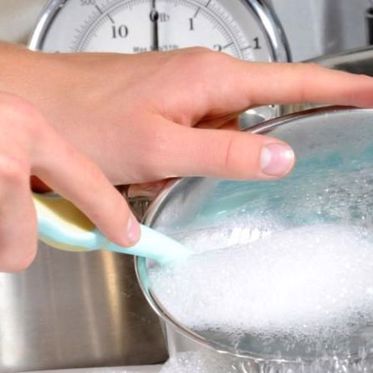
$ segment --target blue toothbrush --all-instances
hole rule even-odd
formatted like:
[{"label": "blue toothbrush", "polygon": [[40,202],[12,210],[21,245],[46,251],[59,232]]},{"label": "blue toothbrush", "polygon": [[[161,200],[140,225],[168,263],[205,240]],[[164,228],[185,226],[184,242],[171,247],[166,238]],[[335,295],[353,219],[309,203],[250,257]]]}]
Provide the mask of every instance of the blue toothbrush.
[{"label": "blue toothbrush", "polygon": [[54,248],[62,250],[73,251],[83,251],[106,250],[114,252],[146,257],[154,260],[162,264],[169,262],[186,258],[191,253],[188,249],[176,241],[146,226],[141,225],[141,239],[136,245],[129,248],[120,246],[108,240],[81,211],[68,201],[54,194],[33,194],[33,198],[37,213],[39,239]]}]

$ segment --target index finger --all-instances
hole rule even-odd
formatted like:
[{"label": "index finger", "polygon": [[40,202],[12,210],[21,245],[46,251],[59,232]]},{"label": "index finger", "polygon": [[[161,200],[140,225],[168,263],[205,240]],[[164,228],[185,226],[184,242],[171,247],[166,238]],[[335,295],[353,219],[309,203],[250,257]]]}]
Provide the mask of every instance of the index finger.
[{"label": "index finger", "polygon": [[251,89],[248,93],[251,105],[302,103],[306,102],[317,103],[358,106],[363,107],[373,105],[373,78],[365,75],[354,74],[330,69],[316,64],[306,63],[260,63],[252,65],[252,69],[248,69],[247,65],[241,67],[247,71],[244,75],[247,82],[247,86],[254,87],[258,87],[258,89]]},{"label": "index finger", "polygon": [[373,105],[373,78],[368,76],[349,73],[330,69],[312,63],[256,63],[239,60],[229,57],[218,69],[224,70],[221,66],[225,66],[225,70],[230,72],[226,74],[220,73],[216,80],[215,72],[211,71],[211,76],[207,102],[209,103],[208,114],[212,116],[235,112],[241,112],[250,107],[271,104],[310,103],[367,107]]},{"label": "index finger", "polygon": [[137,241],[139,233],[139,226],[122,195],[113,187],[104,174],[95,163],[78,151],[61,137],[53,129],[49,127],[41,138],[41,144],[33,153],[33,164],[32,171],[54,190],[73,203],[112,241],[122,246],[131,246]]}]

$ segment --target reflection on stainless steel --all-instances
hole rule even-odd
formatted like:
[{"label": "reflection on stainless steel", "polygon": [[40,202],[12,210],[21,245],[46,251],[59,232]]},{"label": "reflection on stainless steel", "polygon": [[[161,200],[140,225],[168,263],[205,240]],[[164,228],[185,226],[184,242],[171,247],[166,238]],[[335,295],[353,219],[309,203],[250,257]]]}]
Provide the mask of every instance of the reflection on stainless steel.
[{"label": "reflection on stainless steel", "polygon": [[337,54],[324,56],[317,58],[313,59],[312,62],[318,63],[326,67],[358,74],[364,74],[373,76],[373,47],[363,48],[350,50],[343,52]]},{"label": "reflection on stainless steel", "polygon": [[281,107],[279,106],[269,105],[267,106],[256,107],[255,109],[250,109],[240,115],[239,120],[239,129],[243,130],[251,128],[257,125],[262,122],[279,116],[281,112]]},{"label": "reflection on stainless steel", "polygon": [[36,261],[27,271],[17,274],[0,274],[0,372],[18,372],[24,370],[30,370],[122,365],[159,363],[166,359],[166,353],[158,320],[144,300],[136,281],[133,266],[133,257],[106,252],[86,253],[70,253],[53,250],[41,245]]}]

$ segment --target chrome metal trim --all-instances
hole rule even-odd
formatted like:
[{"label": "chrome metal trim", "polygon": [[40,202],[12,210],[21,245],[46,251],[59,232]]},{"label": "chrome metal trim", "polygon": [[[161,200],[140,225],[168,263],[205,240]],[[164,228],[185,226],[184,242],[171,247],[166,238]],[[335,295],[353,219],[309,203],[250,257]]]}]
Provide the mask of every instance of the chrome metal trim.
[{"label": "chrome metal trim", "polygon": [[360,110],[371,110],[369,109],[360,109],[355,107],[347,106],[326,106],[322,107],[314,108],[293,113],[266,121],[255,126],[249,129],[251,133],[258,134],[263,134],[269,132],[277,127],[281,125],[287,124],[289,122],[297,119],[301,119],[305,117],[310,117],[317,116],[321,114],[329,114],[335,112],[341,111]]},{"label": "chrome metal trim", "polygon": [[240,0],[243,2],[252,10],[260,22],[258,23],[267,37],[272,53],[273,61],[278,62],[291,62],[291,57],[290,48],[284,31],[279,20],[274,11],[269,5],[268,3],[262,0]]},{"label": "chrome metal trim", "polygon": [[35,28],[28,43],[28,47],[32,50],[41,50],[46,36],[50,27],[58,13],[63,7],[68,0],[50,0],[43,8],[41,12]]}]

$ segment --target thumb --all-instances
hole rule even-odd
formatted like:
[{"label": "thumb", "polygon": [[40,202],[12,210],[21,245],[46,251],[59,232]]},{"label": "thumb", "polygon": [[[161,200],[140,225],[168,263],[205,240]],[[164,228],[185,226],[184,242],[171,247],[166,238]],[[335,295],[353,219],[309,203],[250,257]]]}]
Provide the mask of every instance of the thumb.
[{"label": "thumb", "polygon": [[174,126],[174,131],[168,134],[174,139],[170,143],[167,169],[169,169],[170,175],[185,176],[206,176],[233,179],[274,179],[284,176],[292,170],[295,160],[294,153],[290,146],[276,138],[244,132],[225,130],[204,129],[179,126]]}]

